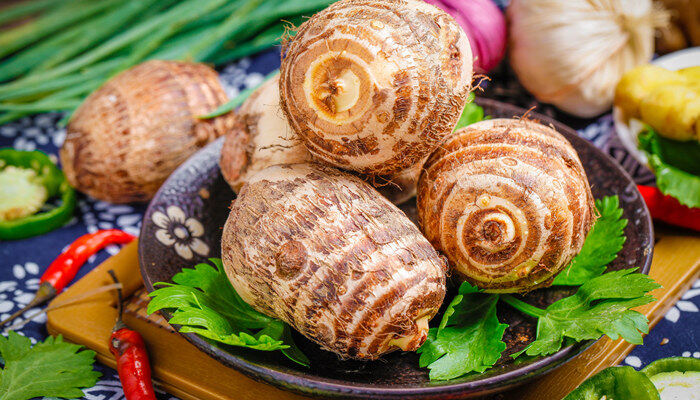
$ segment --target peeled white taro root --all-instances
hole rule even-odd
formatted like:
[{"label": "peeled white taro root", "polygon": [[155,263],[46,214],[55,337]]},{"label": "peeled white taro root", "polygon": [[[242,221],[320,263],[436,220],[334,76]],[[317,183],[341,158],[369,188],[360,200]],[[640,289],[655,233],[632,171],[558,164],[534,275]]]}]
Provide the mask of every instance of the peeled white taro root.
[{"label": "peeled white taro root", "polygon": [[280,84],[281,103],[293,129],[298,133],[311,153],[318,159],[335,166],[369,175],[391,175],[412,167],[429,154],[442,139],[451,133],[465,105],[472,81],[472,56],[468,37],[450,15],[420,0],[387,1],[369,0],[341,0],[315,15],[303,24],[296,35],[283,49]]},{"label": "peeled white taro root", "polygon": [[395,349],[416,350],[427,338],[429,320],[437,313],[445,294],[445,262],[405,214],[360,179],[332,168],[313,164],[270,166],[252,177],[239,193],[223,230],[222,253],[223,264],[234,287],[243,300],[264,314],[281,319],[324,348],[345,358],[372,359]]},{"label": "peeled white taro root", "polygon": [[459,130],[439,147],[427,160],[418,185],[418,215],[423,232],[433,245],[449,258],[455,274],[488,292],[524,292],[549,285],[554,276],[578,254],[595,219],[595,206],[585,172],[576,152],[566,139],[553,129],[532,121],[512,119],[494,119],[480,122]]},{"label": "peeled white taro root", "polygon": [[311,156],[295,132],[290,128],[286,117],[280,107],[279,90],[279,75],[265,83],[251,95],[236,113],[237,122],[231,132],[226,135],[221,155],[220,165],[223,176],[235,192],[239,192],[244,183],[254,174],[271,165],[290,163],[303,163],[311,160]]},{"label": "peeled white taro root", "polygon": [[230,129],[233,123],[227,115],[208,120],[198,120],[196,116],[207,114],[228,100],[215,70],[203,64],[155,60],[140,64],[114,77],[89,96],[76,112],[67,127],[66,139],[59,153],[63,169],[70,184],[77,189],[98,199],[118,203],[149,200],[169,175],[192,154]]}]

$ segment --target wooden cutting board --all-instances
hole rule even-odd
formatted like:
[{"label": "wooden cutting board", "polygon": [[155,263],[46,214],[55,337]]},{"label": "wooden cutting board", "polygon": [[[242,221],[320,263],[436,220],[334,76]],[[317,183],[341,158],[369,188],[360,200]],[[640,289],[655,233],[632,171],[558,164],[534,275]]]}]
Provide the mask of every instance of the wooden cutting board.
[{"label": "wooden cutting board", "polygon": [[[113,269],[125,287],[125,296],[131,296],[126,307],[125,320],[128,325],[142,333],[149,349],[156,385],[179,398],[208,400],[227,398],[246,400],[271,399],[281,400],[304,399],[304,397],[255,381],[219,363],[198,350],[177,333],[159,316],[146,316],[145,309],[147,302],[139,271],[137,257],[137,243],[132,243],[77,282],[51,303],[52,308],[112,282],[106,271]],[[656,231],[657,239],[650,275],[664,287],[653,292],[658,301],[638,309],[648,317],[652,327],[699,276],[700,270],[700,235],[661,229]],[[115,294],[103,292],[76,303],[48,311],[47,327],[52,335],[62,334],[67,340],[84,345],[96,351],[99,361],[114,368],[115,361],[108,350],[107,342],[117,314]],[[604,338],[570,362],[543,377],[509,392],[497,395],[498,399],[528,400],[543,399],[560,399],[586,379],[602,369],[620,363],[633,347],[622,340],[614,341]]]}]

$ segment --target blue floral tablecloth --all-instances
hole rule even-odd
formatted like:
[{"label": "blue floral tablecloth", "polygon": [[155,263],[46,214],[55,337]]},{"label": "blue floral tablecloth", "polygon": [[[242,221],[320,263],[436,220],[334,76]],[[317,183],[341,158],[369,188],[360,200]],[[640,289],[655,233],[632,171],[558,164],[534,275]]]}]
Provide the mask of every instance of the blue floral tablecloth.
[{"label": "blue floral tablecloth", "polygon": [[[38,278],[53,259],[70,243],[82,234],[100,229],[119,228],[138,236],[142,214],[146,210],[144,205],[115,205],[80,195],[75,218],[66,226],[45,235],[20,241],[0,242],[0,320],[29,302],[38,286]],[[680,356],[700,358],[700,314],[697,309],[700,302],[700,281],[698,281],[666,315],[645,339],[645,345],[637,347],[625,360],[626,364],[639,368],[658,358],[673,356]],[[0,147],[11,147],[24,150],[40,149],[55,157],[65,137],[65,130],[56,126],[62,115],[53,113],[40,115],[0,126]],[[647,184],[653,181],[653,175],[644,167],[639,165],[626,152],[615,135],[611,115],[606,115],[596,120],[575,120],[562,116],[563,121],[579,129],[580,135],[589,140],[619,161],[639,183]],[[231,96],[262,81],[265,75],[279,66],[279,54],[273,51],[248,59],[244,59],[221,70],[221,79]],[[124,398],[116,372],[108,368],[98,365],[103,377],[96,386],[85,391],[87,400],[114,400]],[[45,327],[46,317],[43,313],[19,331],[35,341],[44,339],[47,334]],[[80,273],[78,278],[118,251],[119,247],[111,246],[96,256],[92,257]],[[502,76],[511,85],[518,85],[509,76],[506,67],[504,72],[493,74],[495,86],[506,84],[497,81]],[[557,111],[547,105],[537,110],[555,116]],[[522,97],[515,102],[525,105],[533,100]],[[171,397],[161,392],[160,397],[164,399]],[[37,310],[33,310],[24,315],[32,315]]]}]

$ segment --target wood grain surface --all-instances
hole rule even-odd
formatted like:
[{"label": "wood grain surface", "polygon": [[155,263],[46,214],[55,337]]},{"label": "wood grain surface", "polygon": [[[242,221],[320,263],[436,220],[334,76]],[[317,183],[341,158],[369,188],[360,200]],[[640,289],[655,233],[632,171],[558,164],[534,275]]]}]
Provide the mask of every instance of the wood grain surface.
[{"label": "wood grain surface", "polygon": [[[125,313],[125,323],[142,333],[149,349],[157,385],[167,392],[184,399],[217,399],[228,398],[245,400],[262,399],[292,400],[305,398],[253,380],[220,364],[199,351],[181,336],[160,326],[157,320],[148,319],[139,314],[138,295],[130,305],[134,312]],[[697,277],[700,270],[700,235],[662,229],[657,231],[657,241],[650,275],[664,287],[653,292],[658,301],[639,308],[650,320],[652,326],[657,322]],[[102,293],[83,301],[49,311],[47,327],[51,335],[63,334],[66,339],[86,346],[96,351],[100,362],[114,368],[115,362],[108,350],[107,341],[116,318],[115,297],[114,293]],[[494,396],[495,398],[511,400],[560,399],[586,379],[602,369],[620,363],[634,347],[621,340],[613,341],[603,338],[569,363],[543,377],[509,392]],[[134,242],[99,266],[50,303],[54,307],[111,282],[107,271],[113,269],[123,283],[127,296],[137,292],[142,286],[137,259],[137,244]]]}]

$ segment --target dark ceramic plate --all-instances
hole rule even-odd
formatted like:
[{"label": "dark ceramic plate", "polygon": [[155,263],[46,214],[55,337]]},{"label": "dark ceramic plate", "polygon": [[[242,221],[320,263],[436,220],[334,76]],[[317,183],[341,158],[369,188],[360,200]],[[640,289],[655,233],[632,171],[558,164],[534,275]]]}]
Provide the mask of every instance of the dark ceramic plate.
[{"label": "dark ceramic plate", "polygon": [[[294,338],[312,362],[308,369],[289,362],[279,354],[237,349],[225,351],[192,334],[183,335],[193,344],[222,363],[254,378],[282,388],[309,395],[362,399],[372,398],[379,399],[456,399],[499,392],[554,369],[574,357],[593,342],[585,342],[566,347],[553,355],[515,363],[507,356],[520,350],[535,337],[535,320],[511,311],[507,306],[499,309],[499,319],[509,325],[504,338],[508,346],[503,358],[489,371],[448,381],[429,382],[427,369],[419,369],[417,353],[392,353],[374,362],[342,361],[299,335]],[[155,282],[170,281],[173,275],[209,257],[219,257],[222,228],[227,218],[229,205],[234,195],[221,176],[217,161],[223,142],[219,139],[194,155],[171,175],[153,199],[144,217],[139,246],[140,265],[146,288],[151,291]],[[620,254],[610,267],[614,270],[639,266],[645,274],[650,266],[653,244],[653,233],[649,214],[631,178],[610,158],[566,126],[536,113],[530,113],[531,117],[555,126],[576,148],[586,170],[594,196],[619,195],[628,224],[625,230],[627,239]],[[478,103],[484,107],[486,114],[496,118],[523,115],[526,110],[481,98]],[[528,295],[526,300],[543,307],[570,293],[565,288],[550,288],[536,291]],[[415,202],[402,208],[415,222]]]}]

